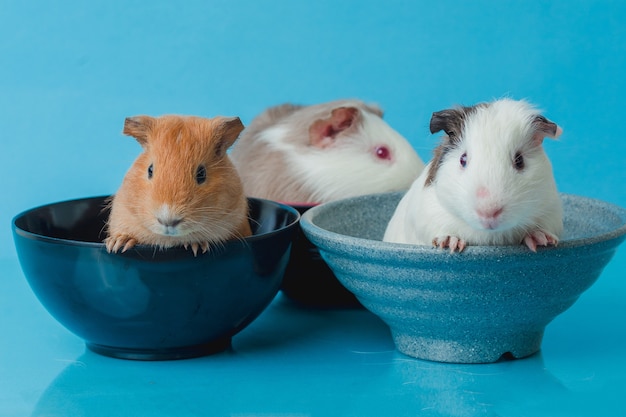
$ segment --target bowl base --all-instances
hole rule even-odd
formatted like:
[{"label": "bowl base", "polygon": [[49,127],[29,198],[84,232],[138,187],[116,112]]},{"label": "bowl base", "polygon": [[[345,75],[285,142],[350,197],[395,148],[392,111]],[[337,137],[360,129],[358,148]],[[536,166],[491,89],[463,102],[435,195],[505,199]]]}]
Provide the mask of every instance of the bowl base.
[{"label": "bowl base", "polygon": [[430,338],[398,333],[392,336],[397,349],[403,354],[421,359],[439,362],[467,364],[478,363],[493,363],[503,358],[512,359],[510,358],[521,359],[532,355],[540,350],[544,330],[538,331],[526,332],[522,334],[499,335],[481,340],[459,340],[455,341]]},{"label": "bowl base", "polygon": [[231,337],[221,339],[205,344],[190,346],[172,348],[156,349],[146,349],[124,348],[107,346],[86,342],[86,345],[89,350],[101,355],[121,359],[147,361],[159,361],[170,360],[187,359],[209,355],[221,352],[231,347]]}]

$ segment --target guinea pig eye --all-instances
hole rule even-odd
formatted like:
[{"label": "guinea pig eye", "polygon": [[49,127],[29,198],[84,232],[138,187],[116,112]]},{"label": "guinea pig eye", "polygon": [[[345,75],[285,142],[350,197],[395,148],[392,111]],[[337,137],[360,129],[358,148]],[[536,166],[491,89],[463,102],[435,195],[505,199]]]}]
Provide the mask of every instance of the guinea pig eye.
[{"label": "guinea pig eye", "polygon": [[465,168],[467,164],[467,153],[463,153],[460,158],[460,163],[461,167]]},{"label": "guinea pig eye", "polygon": [[520,152],[517,152],[515,156],[514,163],[516,169],[518,170],[522,170],[525,166],[525,164],[523,156]]},{"label": "guinea pig eye", "polygon": [[205,166],[201,165],[197,167],[196,174],[196,180],[197,184],[201,184],[205,182],[206,182],[207,175]]},{"label": "guinea pig eye", "polygon": [[152,179],[153,175],[154,167],[153,169],[153,164],[150,164],[147,171],[148,179]]},{"label": "guinea pig eye", "polygon": [[378,158],[386,160],[390,159],[390,154],[391,154],[389,150],[386,146],[380,146],[375,149],[375,153]]}]

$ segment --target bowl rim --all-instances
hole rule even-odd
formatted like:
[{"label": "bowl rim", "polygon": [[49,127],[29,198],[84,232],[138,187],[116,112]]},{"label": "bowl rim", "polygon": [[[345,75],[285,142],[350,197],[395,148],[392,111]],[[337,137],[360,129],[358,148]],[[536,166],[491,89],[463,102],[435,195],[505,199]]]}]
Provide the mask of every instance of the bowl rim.
[{"label": "bowl rim", "polygon": [[306,202],[290,201],[276,200],[276,202],[296,208],[307,209],[320,205],[322,203],[312,202]]},{"label": "bowl rim", "polygon": [[[13,233],[28,239],[70,246],[76,246],[88,248],[105,248],[104,242],[92,242],[73,239],[66,239],[44,235],[26,230],[17,225],[18,220],[35,211],[57,205],[92,200],[105,200],[113,196],[111,195],[96,195],[98,196],[81,197],[55,201],[50,203],[43,204],[21,211],[12,218],[11,223]],[[294,220],[283,226],[274,230],[224,242],[224,245],[231,243],[241,243],[254,242],[265,239],[290,228],[297,226],[301,218],[300,213],[293,207],[283,203],[271,200],[253,197],[246,197],[248,201],[255,201],[270,205],[281,209],[294,215]],[[181,246],[176,246],[168,248],[158,248],[152,245],[138,244],[133,246],[133,250],[143,253],[166,252],[188,252],[188,250]]]},{"label": "bowl rim", "polygon": [[[305,234],[313,240],[323,239],[327,243],[331,242],[328,246],[320,249],[341,252],[348,251],[352,248],[368,249],[369,255],[393,252],[395,254],[441,256],[449,257],[449,250],[433,250],[433,246],[390,242],[346,235],[321,228],[315,222],[316,216],[325,211],[344,204],[395,195],[401,196],[407,191],[395,191],[380,193],[370,194],[342,199],[320,204],[306,211],[301,217],[300,224]],[[572,199],[589,202],[593,204],[602,206],[621,219],[621,226],[606,232],[592,236],[562,240],[555,246],[537,248],[537,252],[560,251],[578,247],[591,245],[615,239],[626,239],[626,209],[615,204],[598,199],[574,194],[558,192],[562,199]],[[460,253],[455,254],[464,256],[475,255],[481,255],[490,257],[496,255],[536,255],[523,245],[469,245]]]}]

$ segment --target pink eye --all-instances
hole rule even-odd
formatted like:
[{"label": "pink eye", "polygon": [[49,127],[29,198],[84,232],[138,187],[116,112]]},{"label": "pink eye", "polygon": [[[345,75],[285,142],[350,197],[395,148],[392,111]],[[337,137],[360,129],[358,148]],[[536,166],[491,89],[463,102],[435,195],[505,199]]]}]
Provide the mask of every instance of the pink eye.
[{"label": "pink eye", "polygon": [[464,168],[466,167],[467,163],[467,154],[465,153],[463,153],[460,158],[460,165]]},{"label": "pink eye", "polygon": [[378,158],[387,160],[391,159],[391,154],[389,150],[386,146],[379,146],[375,148],[375,153]]}]

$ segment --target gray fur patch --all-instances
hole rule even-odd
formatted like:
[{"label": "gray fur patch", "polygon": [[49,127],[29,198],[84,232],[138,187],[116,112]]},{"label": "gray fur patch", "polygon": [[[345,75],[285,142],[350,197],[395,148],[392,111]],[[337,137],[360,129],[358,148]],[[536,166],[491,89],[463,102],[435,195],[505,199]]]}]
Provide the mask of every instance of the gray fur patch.
[{"label": "gray fur patch", "polygon": [[429,168],[428,174],[425,182],[425,186],[431,185],[434,181],[437,173],[447,153],[456,148],[462,141],[462,137],[467,119],[479,108],[488,106],[488,103],[480,103],[473,106],[460,106],[450,109],[434,112],[430,121],[430,130],[433,134],[441,131],[445,132],[440,145],[435,148],[433,158]]}]

